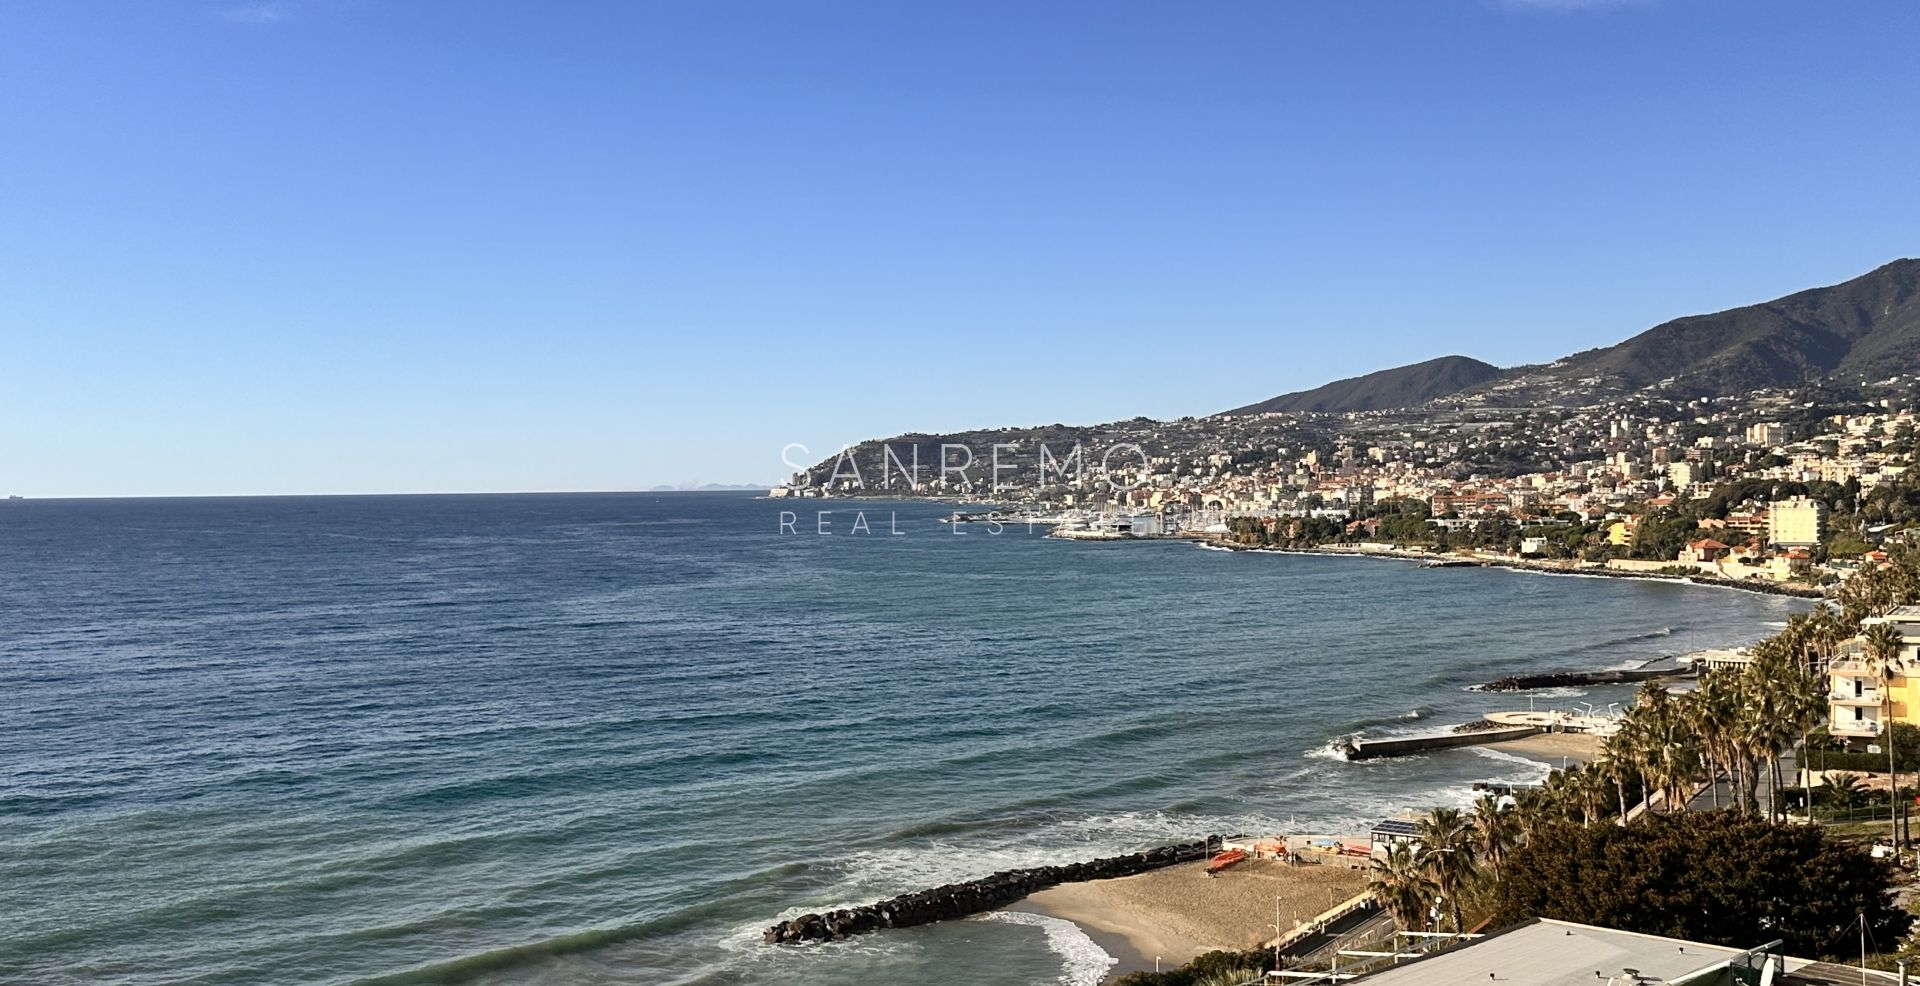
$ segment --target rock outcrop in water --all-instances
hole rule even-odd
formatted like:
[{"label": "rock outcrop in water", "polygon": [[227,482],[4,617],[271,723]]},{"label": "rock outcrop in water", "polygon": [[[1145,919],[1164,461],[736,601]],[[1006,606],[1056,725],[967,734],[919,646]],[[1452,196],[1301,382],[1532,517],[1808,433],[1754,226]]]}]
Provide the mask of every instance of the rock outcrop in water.
[{"label": "rock outcrop in water", "polygon": [[882,928],[900,928],[959,918],[1005,906],[1039,890],[1059,884],[1132,875],[1204,856],[1208,843],[1196,842],[1078,863],[1002,871],[983,878],[898,896],[881,902],[823,913],[809,913],[775,924],[762,934],[766,943],[787,944],[838,939]]}]

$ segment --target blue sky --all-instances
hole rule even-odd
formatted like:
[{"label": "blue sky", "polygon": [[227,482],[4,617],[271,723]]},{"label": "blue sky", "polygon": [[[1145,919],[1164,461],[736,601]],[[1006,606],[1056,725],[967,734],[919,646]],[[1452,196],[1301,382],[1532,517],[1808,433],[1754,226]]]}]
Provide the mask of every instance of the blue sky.
[{"label": "blue sky", "polygon": [[1920,4],[1897,0],[1820,4],[1755,0],[1340,0],[1244,3],[558,2],[100,2],[0,3],[0,491],[35,496],[644,488],[659,483],[772,481],[788,441],[828,454],[841,443],[905,431],[1207,413],[1330,379],[1456,351],[1509,365],[1611,343],[1669,317],[1766,299],[1920,253],[1920,132],[1913,124]]}]

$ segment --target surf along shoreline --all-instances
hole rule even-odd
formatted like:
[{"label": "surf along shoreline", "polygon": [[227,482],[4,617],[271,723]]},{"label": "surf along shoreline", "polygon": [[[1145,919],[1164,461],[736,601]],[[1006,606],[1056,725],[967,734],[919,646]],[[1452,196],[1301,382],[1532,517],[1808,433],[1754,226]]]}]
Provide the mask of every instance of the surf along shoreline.
[{"label": "surf along shoreline", "polygon": [[[1000,914],[1029,915],[1070,923],[1110,961],[1100,981],[1108,982],[1131,971],[1175,968],[1207,952],[1248,950],[1270,944],[1273,898],[1281,898],[1280,926],[1298,925],[1364,888],[1367,860],[1335,858],[1295,867],[1270,860],[1249,860],[1210,878],[1205,871],[1212,839],[1077,863],[1005,871],[857,907],[800,915],[766,928],[762,939],[774,945],[833,940],[884,929]],[[1503,568],[1543,575],[1633,579],[1814,599],[1826,596],[1812,587],[1616,570],[1597,567],[1356,545],[1280,548],[1236,544],[1219,535],[1190,534],[1123,536],[1114,540],[1181,540],[1214,550],[1412,561],[1431,567]],[[1534,729],[1489,731],[1477,736],[1449,734],[1446,746],[1475,746],[1550,769],[1595,759],[1600,741],[1596,736]],[[1566,684],[1602,684],[1686,674],[1685,669],[1554,671],[1538,683],[1504,680],[1476,686],[1486,691],[1527,691]],[[1257,887],[1258,906],[1221,907],[1239,883]],[[1313,901],[1318,894],[1329,898],[1297,915],[1288,900]],[[1255,929],[1246,924],[1254,915],[1268,918]],[[1365,834],[1342,837],[1366,843]],[[1467,733],[1474,723],[1454,728]]]},{"label": "surf along shoreline", "polygon": [[[1172,969],[1213,951],[1243,951],[1272,948],[1276,897],[1279,901],[1278,927],[1294,931],[1365,890],[1370,860],[1331,854],[1298,853],[1299,866],[1272,859],[1250,859],[1207,878],[1203,861],[1190,861],[1130,876],[1056,885],[1004,906],[1001,911],[1035,914],[1072,923],[1112,960],[1100,982],[1110,983],[1129,972]],[[1589,733],[1539,732],[1519,738],[1499,731],[1480,731],[1472,745],[1504,758],[1525,761],[1545,771],[1594,761],[1600,755],[1601,738]],[[1339,844],[1370,842],[1364,832],[1341,835],[1287,837],[1290,845],[1329,839]]]},{"label": "surf along shoreline", "polygon": [[1809,599],[1824,599],[1828,594],[1819,588],[1788,583],[1726,579],[1703,574],[1682,576],[1614,569],[1582,563],[1565,564],[1551,561],[1428,552],[1402,548],[1371,548],[1358,545],[1327,545],[1303,548],[1280,548],[1239,544],[1215,534],[1180,534],[1164,536],[1168,540],[1182,540],[1221,550],[1275,554],[1371,558],[1416,562],[1435,568],[1467,567],[1498,568],[1552,576],[1610,578],[1725,589]]}]

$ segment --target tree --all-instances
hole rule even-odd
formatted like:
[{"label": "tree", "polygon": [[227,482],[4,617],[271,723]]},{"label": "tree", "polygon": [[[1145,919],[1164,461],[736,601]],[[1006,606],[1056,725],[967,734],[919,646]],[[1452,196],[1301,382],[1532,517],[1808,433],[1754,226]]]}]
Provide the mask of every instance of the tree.
[{"label": "tree", "polygon": [[1601,758],[1597,762],[1605,767],[1614,784],[1620,821],[1624,825],[1629,812],[1627,790],[1630,782],[1637,787],[1644,789],[1639,765],[1641,757],[1635,745],[1635,733],[1631,730],[1621,729],[1602,741]]},{"label": "tree", "polygon": [[1248,983],[1261,980],[1265,974],[1265,969],[1257,966],[1246,966],[1215,971],[1193,980],[1193,986],[1243,986]]},{"label": "tree", "polygon": [[1670,696],[1658,681],[1650,681],[1643,684],[1636,697],[1636,703],[1622,728],[1632,730],[1632,743],[1643,759],[1640,765],[1650,787],[1662,792],[1666,812],[1682,811],[1688,802],[1693,779],[1700,765],[1699,738],[1687,721],[1683,707]]},{"label": "tree", "polygon": [[1500,867],[1511,848],[1515,837],[1515,827],[1512,820],[1513,809],[1504,805],[1494,795],[1484,795],[1475,801],[1473,808],[1473,825],[1476,855],[1490,866],[1494,877],[1498,879]]},{"label": "tree", "polygon": [[1881,704],[1882,739],[1887,749],[1890,783],[1889,792],[1893,833],[1895,844],[1899,841],[1899,812],[1898,797],[1899,777],[1896,763],[1892,705],[1892,683],[1903,671],[1899,656],[1902,640],[1901,634],[1888,623],[1878,623],[1867,629],[1862,638],[1869,667],[1877,679]]},{"label": "tree", "polygon": [[1866,791],[1862,775],[1850,772],[1837,772],[1827,776],[1825,785],[1828,803],[1843,809],[1853,808],[1865,795]]},{"label": "tree", "polygon": [[1696,812],[1648,818],[1632,827],[1548,825],[1510,856],[1495,896],[1498,923],[1545,917],[1742,948],[1784,937],[1788,954],[1833,955],[1846,951],[1857,935],[1862,914],[1874,939],[1890,943],[1904,934],[1912,918],[1891,903],[1891,868],[1858,846],[1833,839],[1820,827],[1784,824],[1734,812]]},{"label": "tree", "polygon": [[1444,897],[1451,913],[1455,933],[1464,932],[1460,893],[1473,878],[1475,845],[1474,834],[1469,824],[1455,808],[1438,808],[1416,824],[1416,834],[1421,844],[1419,860],[1440,895]]},{"label": "tree", "polygon": [[[1690,729],[1698,736],[1706,758],[1709,779],[1717,774],[1719,767],[1724,766],[1729,773],[1733,803],[1738,806],[1742,785],[1735,742],[1740,716],[1740,710],[1732,676],[1725,671],[1705,673],[1694,691],[1677,701],[1680,714],[1685,718]],[[1718,785],[1713,790],[1714,805],[1718,808]]]},{"label": "tree", "polygon": [[1553,820],[1552,816],[1553,806],[1551,797],[1544,788],[1528,788],[1517,791],[1514,796],[1515,803],[1512,810],[1517,843],[1531,838],[1533,833]]},{"label": "tree", "polygon": [[1422,858],[1408,842],[1399,842],[1392,846],[1384,857],[1374,859],[1367,889],[1370,894],[1404,930],[1426,930],[1429,907],[1438,891],[1437,886],[1424,867]]},{"label": "tree", "polygon": [[1270,963],[1270,952],[1263,950],[1247,951],[1215,951],[1202,954],[1184,965],[1164,972],[1138,971],[1126,974],[1115,980],[1115,986],[1201,986],[1208,983],[1241,984],[1260,978]]}]

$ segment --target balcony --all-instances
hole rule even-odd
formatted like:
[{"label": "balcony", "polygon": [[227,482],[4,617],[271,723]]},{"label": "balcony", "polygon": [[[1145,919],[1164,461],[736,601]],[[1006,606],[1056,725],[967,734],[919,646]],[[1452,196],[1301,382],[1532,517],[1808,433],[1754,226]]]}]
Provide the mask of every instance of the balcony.
[{"label": "balcony", "polygon": [[1867,689],[1856,695],[1851,690],[1830,692],[1828,699],[1831,705],[1844,706],[1878,707],[1881,703],[1881,698],[1876,689]]},{"label": "balcony", "polygon": [[1834,736],[1865,737],[1878,736],[1881,731],[1881,723],[1876,719],[1865,719],[1859,720],[1841,719],[1830,722],[1829,733]]}]

